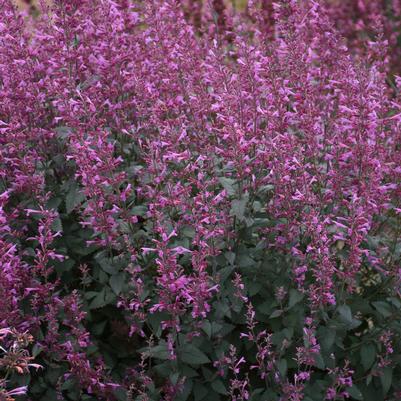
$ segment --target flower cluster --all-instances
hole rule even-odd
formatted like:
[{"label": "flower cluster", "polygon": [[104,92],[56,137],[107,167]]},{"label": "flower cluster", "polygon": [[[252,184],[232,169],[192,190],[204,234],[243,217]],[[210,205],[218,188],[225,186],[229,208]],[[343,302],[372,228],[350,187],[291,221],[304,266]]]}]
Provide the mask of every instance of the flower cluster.
[{"label": "flower cluster", "polygon": [[[144,400],[217,399],[247,400],[360,399],[370,393],[383,398],[401,391],[395,379],[401,370],[397,340],[399,335],[401,231],[401,100],[399,92],[401,79],[395,75],[399,60],[400,6],[397,1],[278,0],[249,1],[245,9],[238,9],[221,0],[204,1],[55,0],[41,3],[39,16],[21,15],[11,0],[0,1],[0,340],[16,339],[5,347],[0,367],[8,372],[0,384],[0,396],[7,400],[26,391],[32,399],[108,400],[140,399]],[[29,379],[29,367],[44,366]]]}]

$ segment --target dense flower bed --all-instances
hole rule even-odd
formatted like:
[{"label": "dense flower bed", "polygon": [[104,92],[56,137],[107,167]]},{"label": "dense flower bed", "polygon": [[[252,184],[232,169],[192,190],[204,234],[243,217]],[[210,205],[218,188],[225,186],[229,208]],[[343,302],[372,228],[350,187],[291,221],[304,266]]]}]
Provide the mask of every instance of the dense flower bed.
[{"label": "dense flower bed", "polygon": [[203,5],[192,1],[58,0],[43,8],[35,20],[20,15],[10,0],[0,0],[0,372],[0,400],[196,400],[312,401],[349,399],[372,401],[401,399],[401,279],[400,252],[401,104],[396,74],[399,62],[398,36],[400,8],[399,2],[290,0],[251,2],[243,12],[215,0]]}]

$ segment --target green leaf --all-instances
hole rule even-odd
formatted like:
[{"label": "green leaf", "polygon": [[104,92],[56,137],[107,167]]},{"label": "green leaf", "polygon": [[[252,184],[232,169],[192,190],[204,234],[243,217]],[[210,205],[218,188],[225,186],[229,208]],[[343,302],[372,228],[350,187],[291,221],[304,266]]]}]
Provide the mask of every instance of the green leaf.
[{"label": "green leaf", "polygon": [[293,289],[291,289],[289,293],[289,303],[288,308],[291,309],[291,308],[302,300],[304,296],[302,293],[297,290]]},{"label": "green leaf", "polygon": [[147,212],[147,207],[143,205],[138,205],[131,208],[131,214],[137,216],[145,217]]},{"label": "green leaf", "polygon": [[180,379],[180,374],[177,372],[173,372],[175,373],[171,373],[169,377],[170,382],[174,385],[176,385],[178,381],[179,377]]},{"label": "green leaf", "polygon": [[74,390],[72,389],[76,388],[76,381],[73,379],[68,379],[61,385],[61,389],[64,390],[68,391],[69,390]]},{"label": "green leaf", "polygon": [[86,198],[85,194],[78,189],[78,185],[74,182],[75,183],[72,183],[68,192],[65,199],[66,209],[66,213],[69,214],[79,205],[83,202]]},{"label": "green leaf", "polygon": [[287,362],[287,360],[283,359],[281,359],[278,364],[278,369],[280,374],[282,378],[286,378],[288,365]]},{"label": "green leaf", "polygon": [[235,265],[234,264],[235,259],[236,257],[235,253],[230,251],[228,251],[224,253],[224,256],[227,261],[228,261],[231,266]]},{"label": "green leaf", "polygon": [[51,209],[55,209],[57,210],[59,206],[62,202],[63,199],[60,197],[53,197],[48,200],[46,204],[46,208]]},{"label": "green leaf", "polygon": [[215,335],[219,334],[223,327],[223,325],[220,325],[222,324],[216,322],[212,322],[212,335]]},{"label": "green leaf", "polygon": [[230,215],[233,216],[237,217],[238,221],[243,221],[247,203],[248,201],[248,194],[245,195],[240,198],[242,199],[235,199],[231,202],[231,206]]},{"label": "green leaf", "polygon": [[325,367],[325,362],[321,354],[319,353],[317,354],[315,354],[314,357],[317,368],[321,370],[324,370],[326,366]]},{"label": "green leaf", "polygon": [[254,281],[256,282],[252,282],[248,283],[247,287],[248,293],[251,296],[253,296],[257,294],[262,290],[263,286],[263,284],[259,281]]},{"label": "green leaf", "polygon": [[362,345],[360,353],[361,357],[361,362],[364,369],[366,371],[372,366],[375,360],[376,354],[376,348],[374,344],[370,343],[366,344]]},{"label": "green leaf", "polygon": [[276,310],[268,317],[271,318],[276,318],[282,315],[284,311],[282,310]]},{"label": "green leaf", "polygon": [[216,391],[219,394],[225,395],[227,394],[227,390],[225,386],[221,380],[217,379],[211,383],[211,386],[215,392]]},{"label": "green leaf", "polygon": [[342,305],[338,307],[337,312],[339,313],[341,320],[345,323],[349,325],[352,324],[353,319],[351,310],[349,306],[347,305]]},{"label": "green leaf", "polygon": [[390,367],[385,367],[382,372],[382,376],[381,374],[380,379],[382,386],[383,394],[386,395],[390,388],[392,383],[393,369]]},{"label": "green leaf", "polygon": [[191,378],[199,376],[198,372],[194,369],[190,367],[187,365],[182,365],[181,368],[182,375],[186,377],[187,378]]},{"label": "green leaf", "polygon": [[104,288],[99,292],[98,292],[96,296],[90,304],[89,307],[89,309],[97,309],[102,307],[106,305],[105,298],[106,292]]},{"label": "green leaf", "polygon": [[104,251],[100,251],[95,257],[96,262],[99,264],[103,271],[111,275],[115,273],[116,271],[112,264],[112,260],[106,256],[108,254]]},{"label": "green leaf", "polygon": [[232,318],[231,317],[231,311],[230,306],[227,301],[227,299],[224,299],[219,302],[215,302],[214,305],[216,316],[220,319],[224,317]]},{"label": "green leaf", "polygon": [[198,348],[191,344],[185,344],[179,348],[178,351],[178,355],[181,360],[185,363],[193,365],[205,364],[210,362],[209,358],[201,351]]},{"label": "green leaf", "polygon": [[84,293],[84,298],[87,300],[93,299],[94,297],[98,295],[98,292],[94,291],[88,291]]},{"label": "green leaf", "polygon": [[386,318],[391,316],[392,314],[391,306],[386,302],[382,301],[376,301],[378,302],[373,302],[372,304],[377,311],[384,317]]},{"label": "green leaf", "polygon": [[100,335],[103,333],[107,323],[107,321],[105,320],[100,322],[96,324],[94,324],[91,328],[91,334]]},{"label": "green leaf", "polygon": [[43,349],[40,345],[36,344],[34,344],[32,348],[32,357],[36,358],[43,350]]},{"label": "green leaf", "polygon": [[167,344],[164,342],[156,346],[150,348],[145,348],[140,350],[140,352],[143,352],[147,353],[150,357],[159,359],[164,360],[168,360],[170,357],[170,353],[168,349]]},{"label": "green leaf", "polygon": [[167,320],[168,320],[169,316],[166,312],[154,312],[156,313],[149,314],[147,318],[147,321],[151,327],[153,331],[153,334],[157,336],[158,337],[160,337],[162,330],[161,322]]},{"label": "green leaf", "polygon": [[62,261],[57,261],[53,262],[56,270],[58,274],[61,274],[70,271],[74,267],[75,263],[74,259],[66,258]]},{"label": "green leaf", "polygon": [[230,196],[234,195],[236,191],[234,188],[235,180],[225,177],[219,177],[219,182]]},{"label": "green leaf", "polygon": [[159,359],[166,359],[162,362],[160,363],[155,363],[154,367],[155,373],[156,371],[157,376],[167,379],[170,375],[172,371],[171,361],[169,360],[170,356],[166,354],[165,358],[163,353],[161,354],[162,358],[156,358]]},{"label": "green leaf", "polygon": [[55,218],[53,222],[51,227],[53,231],[58,232],[62,232],[63,230],[62,223],[60,218]]},{"label": "green leaf", "polygon": [[342,324],[344,328],[344,326],[349,330],[353,329],[361,325],[362,323],[361,321],[355,318],[353,318],[352,312],[350,306],[346,305],[341,305],[337,308],[337,312],[339,315],[337,322]]},{"label": "green leaf", "polygon": [[119,295],[120,294],[123,287],[125,281],[125,277],[124,273],[121,273],[111,276],[109,282],[112,289],[116,295]]},{"label": "green leaf", "polygon": [[202,325],[202,330],[205,332],[209,339],[211,338],[212,332],[212,326],[210,322],[211,321],[205,320],[204,321]]},{"label": "green leaf", "polygon": [[401,309],[401,301],[396,298],[392,297],[388,299],[396,308]]},{"label": "green leaf", "polygon": [[234,270],[236,268],[233,266],[226,266],[218,271],[220,285],[224,283],[228,278]]},{"label": "green leaf", "polygon": [[193,392],[193,380],[187,379],[185,381],[183,390],[176,396],[177,401],[186,401],[188,398]]},{"label": "green leaf", "polygon": [[126,401],[127,399],[126,395],[127,391],[122,387],[117,387],[117,388],[113,390],[113,393],[116,398],[117,401]]},{"label": "green leaf", "polygon": [[237,262],[239,267],[243,268],[247,268],[252,267],[255,263],[255,261],[249,256],[245,253],[240,253],[242,254],[238,255],[238,260]]},{"label": "green leaf", "polygon": [[68,138],[71,134],[72,133],[72,129],[70,127],[66,126],[60,126],[55,128],[57,138],[64,139]]},{"label": "green leaf", "polygon": [[193,227],[188,226],[184,226],[181,231],[181,232],[183,236],[188,238],[193,239],[195,235],[195,231]]},{"label": "green leaf", "polygon": [[318,329],[318,338],[319,342],[323,349],[327,351],[331,348],[335,341],[336,333],[335,329],[333,328],[328,328],[323,326]]},{"label": "green leaf", "polygon": [[208,388],[203,385],[199,383],[195,383],[193,390],[194,394],[195,401],[200,401],[204,399],[208,393]]},{"label": "green leaf", "polygon": [[351,396],[353,398],[356,400],[363,400],[363,396],[361,392],[355,384],[351,387],[346,388],[346,390]]}]

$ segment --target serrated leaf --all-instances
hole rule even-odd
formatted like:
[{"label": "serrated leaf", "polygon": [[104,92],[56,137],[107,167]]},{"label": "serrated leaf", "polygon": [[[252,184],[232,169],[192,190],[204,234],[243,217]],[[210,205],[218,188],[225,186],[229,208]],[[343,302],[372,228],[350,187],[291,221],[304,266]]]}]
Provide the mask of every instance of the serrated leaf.
[{"label": "serrated leaf", "polygon": [[185,344],[179,348],[178,353],[180,359],[187,364],[196,365],[208,363],[210,362],[209,358],[201,351],[198,348],[191,344]]},{"label": "serrated leaf", "polygon": [[108,321],[104,320],[92,326],[91,330],[91,334],[92,333],[96,335],[101,335],[103,332],[106,326],[107,322]]},{"label": "serrated leaf", "polygon": [[230,215],[233,216],[237,217],[238,221],[243,221],[247,203],[248,201],[248,197],[249,196],[245,195],[240,199],[235,199],[231,202],[231,206]]},{"label": "serrated leaf", "polygon": [[169,381],[174,385],[176,385],[178,381],[179,377],[180,379],[180,374],[177,372],[173,372],[175,373],[171,373],[169,377]]},{"label": "serrated leaf", "polygon": [[55,218],[53,222],[51,227],[53,231],[57,232],[61,232],[63,231],[62,222],[60,218]]},{"label": "serrated leaf", "polygon": [[169,351],[166,343],[162,343],[158,345],[150,348],[151,349],[147,348],[145,350],[150,357],[159,359],[164,360],[168,360],[170,357],[170,353]]},{"label": "serrated leaf", "polygon": [[302,300],[304,296],[302,293],[297,290],[293,289],[291,289],[289,293],[289,303],[288,307],[289,309],[291,308]]},{"label": "serrated leaf", "polygon": [[43,349],[40,345],[36,344],[34,344],[32,348],[32,357],[36,358],[43,350]]},{"label": "serrated leaf", "polygon": [[60,389],[65,390],[67,391],[72,389],[77,386],[75,380],[71,380],[69,379],[63,382]]},{"label": "serrated leaf", "polygon": [[396,298],[392,297],[393,298],[389,298],[389,300],[396,308],[401,309],[401,301]]},{"label": "serrated leaf", "polygon": [[353,398],[356,400],[363,400],[363,396],[361,392],[355,384],[351,387],[346,388],[346,390],[351,396]]},{"label": "serrated leaf", "polygon": [[72,133],[72,129],[70,127],[66,126],[60,126],[55,128],[57,138],[64,139],[68,138],[71,134]]},{"label": "serrated leaf", "polygon": [[59,206],[62,202],[63,199],[60,197],[53,197],[48,200],[46,204],[46,208],[51,209],[55,209],[57,210]]},{"label": "serrated leaf", "polygon": [[382,386],[383,393],[385,396],[388,392],[390,388],[392,383],[393,369],[390,367],[385,367],[382,371],[382,376],[381,374],[380,379]]},{"label": "serrated leaf", "polygon": [[262,283],[260,282],[249,282],[247,286],[248,294],[251,296],[253,296],[259,293],[263,287]]},{"label": "serrated leaf", "polygon": [[156,313],[149,314],[147,318],[147,321],[150,325],[153,331],[153,334],[157,336],[158,337],[160,336],[162,332],[162,328],[161,323],[163,321],[168,320],[169,316],[166,312],[154,312]]},{"label": "serrated leaf", "polygon": [[123,287],[125,281],[125,277],[124,273],[118,273],[120,274],[112,275],[110,278],[109,282],[112,289],[116,295],[119,295],[120,294]]},{"label": "serrated leaf", "polygon": [[268,314],[272,313],[271,311],[278,305],[271,300],[267,300],[256,306],[256,310],[261,313],[265,315],[270,315]]},{"label": "serrated leaf", "polygon": [[282,310],[276,310],[268,317],[271,318],[276,318],[282,315],[284,311]]},{"label": "serrated leaf", "polygon": [[321,354],[319,353],[314,355],[315,362],[318,369],[323,370],[325,369],[325,363],[323,358]]},{"label": "serrated leaf", "polygon": [[252,266],[256,263],[255,262],[251,257],[244,253],[243,253],[239,255],[238,254],[237,262],[238,266],[242,268],[247,268]]},{"label": "serrated leaf", "polygon": [[227,301],[227,299],[224,299],[220,301],[214,303],[214,308],[216,316],[220,319],[224,317],[232,318],[231,317],[231,311],[230,306]]},{"label": "serrated leaf", "polygon": [[186,365],[182,365],[181,369],[182,375],[186,377],[187,378],[191,378],[199,376],[198,372],[194,369]]},{"label": "serrated leaf", "polygon": [[218,379],[214,381],[211,384],[212,389],[219,394],[225,395],[227,394],[227,390],[225,386],[221,380]]},{"label": "serrated leaf", "polygon": [[205,332],[209,339],[211,338],[212,332],[212,326],[210,322],[211,321],[205,320],[204,321],[202,325],[202,330]]},{"label": "serrated leaf", "polygon": [[376,302],[372,302],[372,304],[377,311],[384,317],[386,318],[391,316],[392,315],[392,311],[391,306],[386,302],[382,301],[378,301]]},{"label": "serrated leaf", "polygon": [[83,192],[82,192],[78,189],[78,185],[76,183],[72,183],[68,192],[65,199],[66,209],[66,213],[69,214],[79,205],[86,199],[86,197]]},{"label": "serrated leaf", "polygon": [[89,309],[95,309],[103,307],[106,303],[105,300],[105,296],[106,294],[105,289],[102,289],[101,291],[97,293],[97,294],[92,301],[89,306]]},{"label": "serrated leaf", "polygon": [[336,333],[336,332],[333,327],[330,329],[326,327],[320,327],[318,331],[318,336],[319,342],[323,349],[328,350],[331,348],[335,341]]},{"label": "serrated leaf", "polygon": [[88,300],[89,300],[93,298],[98,295],[98,292],[94,291],[87,291],[86,293],[85,291],[84,298]]},{"label": "serrated leaf", "polygon": [[224,253],[224,256],[229,263],[230,265],[234,265],[235,258],[236,256],[234,252],[228,251]]},{"label": "serrated leaf", "polygon": [[112,391],[117,401],[126,401],[127,399],[126,395],[127,391],[122,387],[118,387]]},{"label": "serrated leaf", "polygon": [[147,212],[147,207],[143,205],[138,205],[131,208],[131,214],[136,216],[145,217]]},{"label": "serrated leaf", "polygon": [[216,322],[212,322],[212,335],[217,335],[222,330],[223,326],[224,325],[220,325],[222,324]]},{"label": "serrated leaf", "polygon": [[341,320],[345,323],[349,325],[352,324],[353,316],[352,318],[352,313],[350,307],[347,305],[342,305],[337,308],[337,312],[339,313]]},{"label": "serrated leaf", "polygon": [[208,388],[203,385],[199,383],[195,383],[193,390],[194,394],[195,401],[200,401],[204,399],[208,393]]},{"label": "serrated leaf", "polygon": [[95,257],[96,262],[99,264],[103,271],[111,275],[112,274],[114,274],[116,269],[112,266],[112,261],[108,258],[106,257],[106,253],[102,251],[103,252],[99,252]]},{"label": "serrated leaf", "polygon": [[287,374],[287,369],[288,363],[287,365],[287,360],[283,359],[281,359],[278,364],[278,369],[280,374],[282,378],[285,378]]},{"label": "serrated leaf", "polygon": [[218,271],[218,274],[220,278],[219,281],[220,285],[224,283],[228,278],[234,270],[236,268],[233,266],[226,266]]},{"label": "serrated leaf", "polygon": [[193,380],[190,380],[186,379],[185,381],[183,390],[177,395],[177,401],[186,401],[193,391]]},{"label": "serrated leaf", "polygon": [[361,362],[363,367],[365,371],[369,369],[373,364],[375,360],[376,354],[376,348],[374,344],[368,343],[369,344],[364,344],[362,345],[360,353],[361,357]]},{"label": "serrated leaf", "polygon": [[226,190],[227,194],[231,196],[235,194],[235,192],[236,192],[234,188],[235,182],[233,179],[225,177],[219,177],[219,181],[225,190]]}]

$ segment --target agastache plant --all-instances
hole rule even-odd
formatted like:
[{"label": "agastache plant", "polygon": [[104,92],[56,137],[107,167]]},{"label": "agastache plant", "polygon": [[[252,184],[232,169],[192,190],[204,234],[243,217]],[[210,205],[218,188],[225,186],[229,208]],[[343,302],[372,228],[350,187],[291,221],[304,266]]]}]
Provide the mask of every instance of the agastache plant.
[{"label": "agastache plant", "polygon": [[[0,338],[9,341],[3,349],[5,376],[0,378],[0,399],[10,400],[22,394],[32,400],[306,400],[396,400],[400,391],[400,254],[401,106],[397,70],[399,62],[400,6],[397,1],[269,0],[249,1],[243,8],[225,1],[97,0],[39,2],[37,15],[22,14],[11,0],[0,0],[0,298]],[[14,363],[4,357],[18,353]],[[8,338],[16,337],[17,347]]]}]

